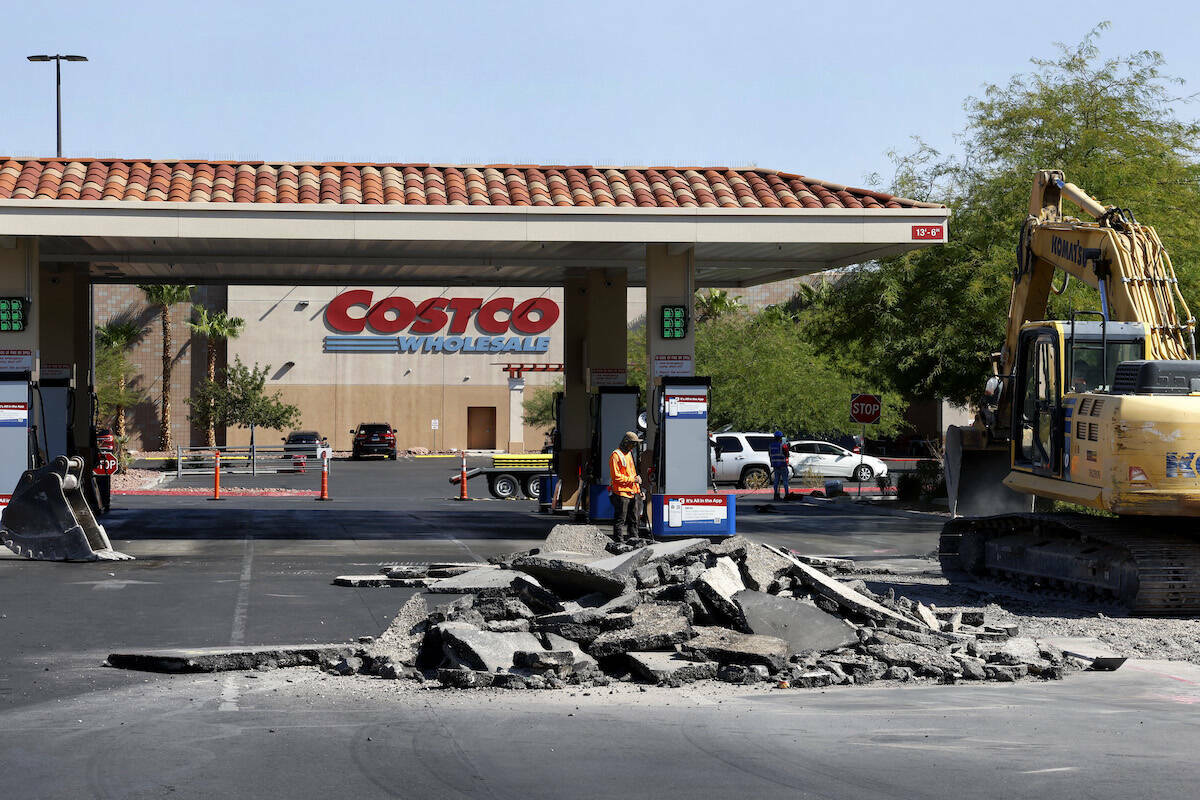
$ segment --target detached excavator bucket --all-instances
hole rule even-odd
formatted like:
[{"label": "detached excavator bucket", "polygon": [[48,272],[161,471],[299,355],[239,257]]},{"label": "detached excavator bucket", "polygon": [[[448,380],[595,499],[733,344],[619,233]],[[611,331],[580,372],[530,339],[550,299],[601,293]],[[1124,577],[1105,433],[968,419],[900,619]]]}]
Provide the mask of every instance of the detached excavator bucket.
[{"label": "detached excavator bucket", "polygon": [[1003,480],[1010,471],[1010,453],[1007,446],[989,446],[977,441],[979,432],[971,428],[951,426],[947,429],[945,440],[945,476],[951,516],[986,516],[1009,513],[1029,513],[1035,505],[1033,496],[1015,492],[1004,485]]},{"label": "detached excavator bucket", "polygon": [[103,527],[97,523],[82,491],[84,463],[81,458],[59,456],[48,466],[27,471],[22,475],[0,520],[0,541],[18,555],[35,560],[68,561],[132,560],[131,556],[114,551]]}]

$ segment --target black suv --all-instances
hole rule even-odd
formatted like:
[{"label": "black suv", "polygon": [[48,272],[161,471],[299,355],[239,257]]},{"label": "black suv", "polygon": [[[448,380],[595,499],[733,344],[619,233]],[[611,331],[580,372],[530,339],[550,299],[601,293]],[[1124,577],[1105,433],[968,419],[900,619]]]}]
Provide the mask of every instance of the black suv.
[{"label": "black suv", "polygon": [[394,429],[388,423],[360,423],[357,428],[350,431],[354,438],[352,448],[352,459],[359,459],[365,455],[383,455],[394,460],[397,456],[395,433]]}]

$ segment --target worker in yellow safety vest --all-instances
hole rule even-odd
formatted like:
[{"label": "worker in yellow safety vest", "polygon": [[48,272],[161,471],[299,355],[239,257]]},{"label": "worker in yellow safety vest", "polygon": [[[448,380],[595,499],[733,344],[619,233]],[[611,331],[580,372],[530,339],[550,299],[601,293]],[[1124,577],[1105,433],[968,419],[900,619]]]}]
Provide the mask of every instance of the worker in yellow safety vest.
[{"label": "worker in yellow safety vest", "polygon": [[618,542],[637,537],[638,529],[638,519],[637,500],[643,496],[641,483],[633,453],[634,448],[643,441],[635,432],[625,432],[618,448],[612,452],[609,463],[611,479],[609,490],[614,513],[613,536]]}]

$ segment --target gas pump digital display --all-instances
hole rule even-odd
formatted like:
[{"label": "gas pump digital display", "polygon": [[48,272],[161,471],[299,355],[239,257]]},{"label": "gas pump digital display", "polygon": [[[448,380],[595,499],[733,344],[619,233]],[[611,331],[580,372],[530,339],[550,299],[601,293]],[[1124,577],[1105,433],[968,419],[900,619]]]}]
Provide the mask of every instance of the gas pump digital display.
[{"label": "gas pump digital display", "polygon": [[27,301],[22,297],[0,297],[0,332],[18,332],[26,330],[28,315]]},{"label": "gas pump digital display", "polygon": [[687,329],[687,305],[662,305],[661,310],[661,335],[663,339],[686,339]]}]

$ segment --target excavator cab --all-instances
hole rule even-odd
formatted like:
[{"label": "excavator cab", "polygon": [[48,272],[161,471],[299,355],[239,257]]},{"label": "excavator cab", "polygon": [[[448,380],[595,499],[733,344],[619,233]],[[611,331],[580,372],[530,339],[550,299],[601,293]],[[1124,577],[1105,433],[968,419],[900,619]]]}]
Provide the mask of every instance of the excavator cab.
[{"label": "excavator cab", "polygon": [[1060,479],[1069,465],[1069,440],[1073,412],[1080,395],[1108,393],[1111,389],[1119,363],[1146,358],[1146,332],[1143,323],[1116,323],[1103,320],[1079,322],[1073,318],[1070,322],[1046,321],[1028,323],[1022,328],[1013,382],[1016,390],[1012,405],[1012,469]]}]

